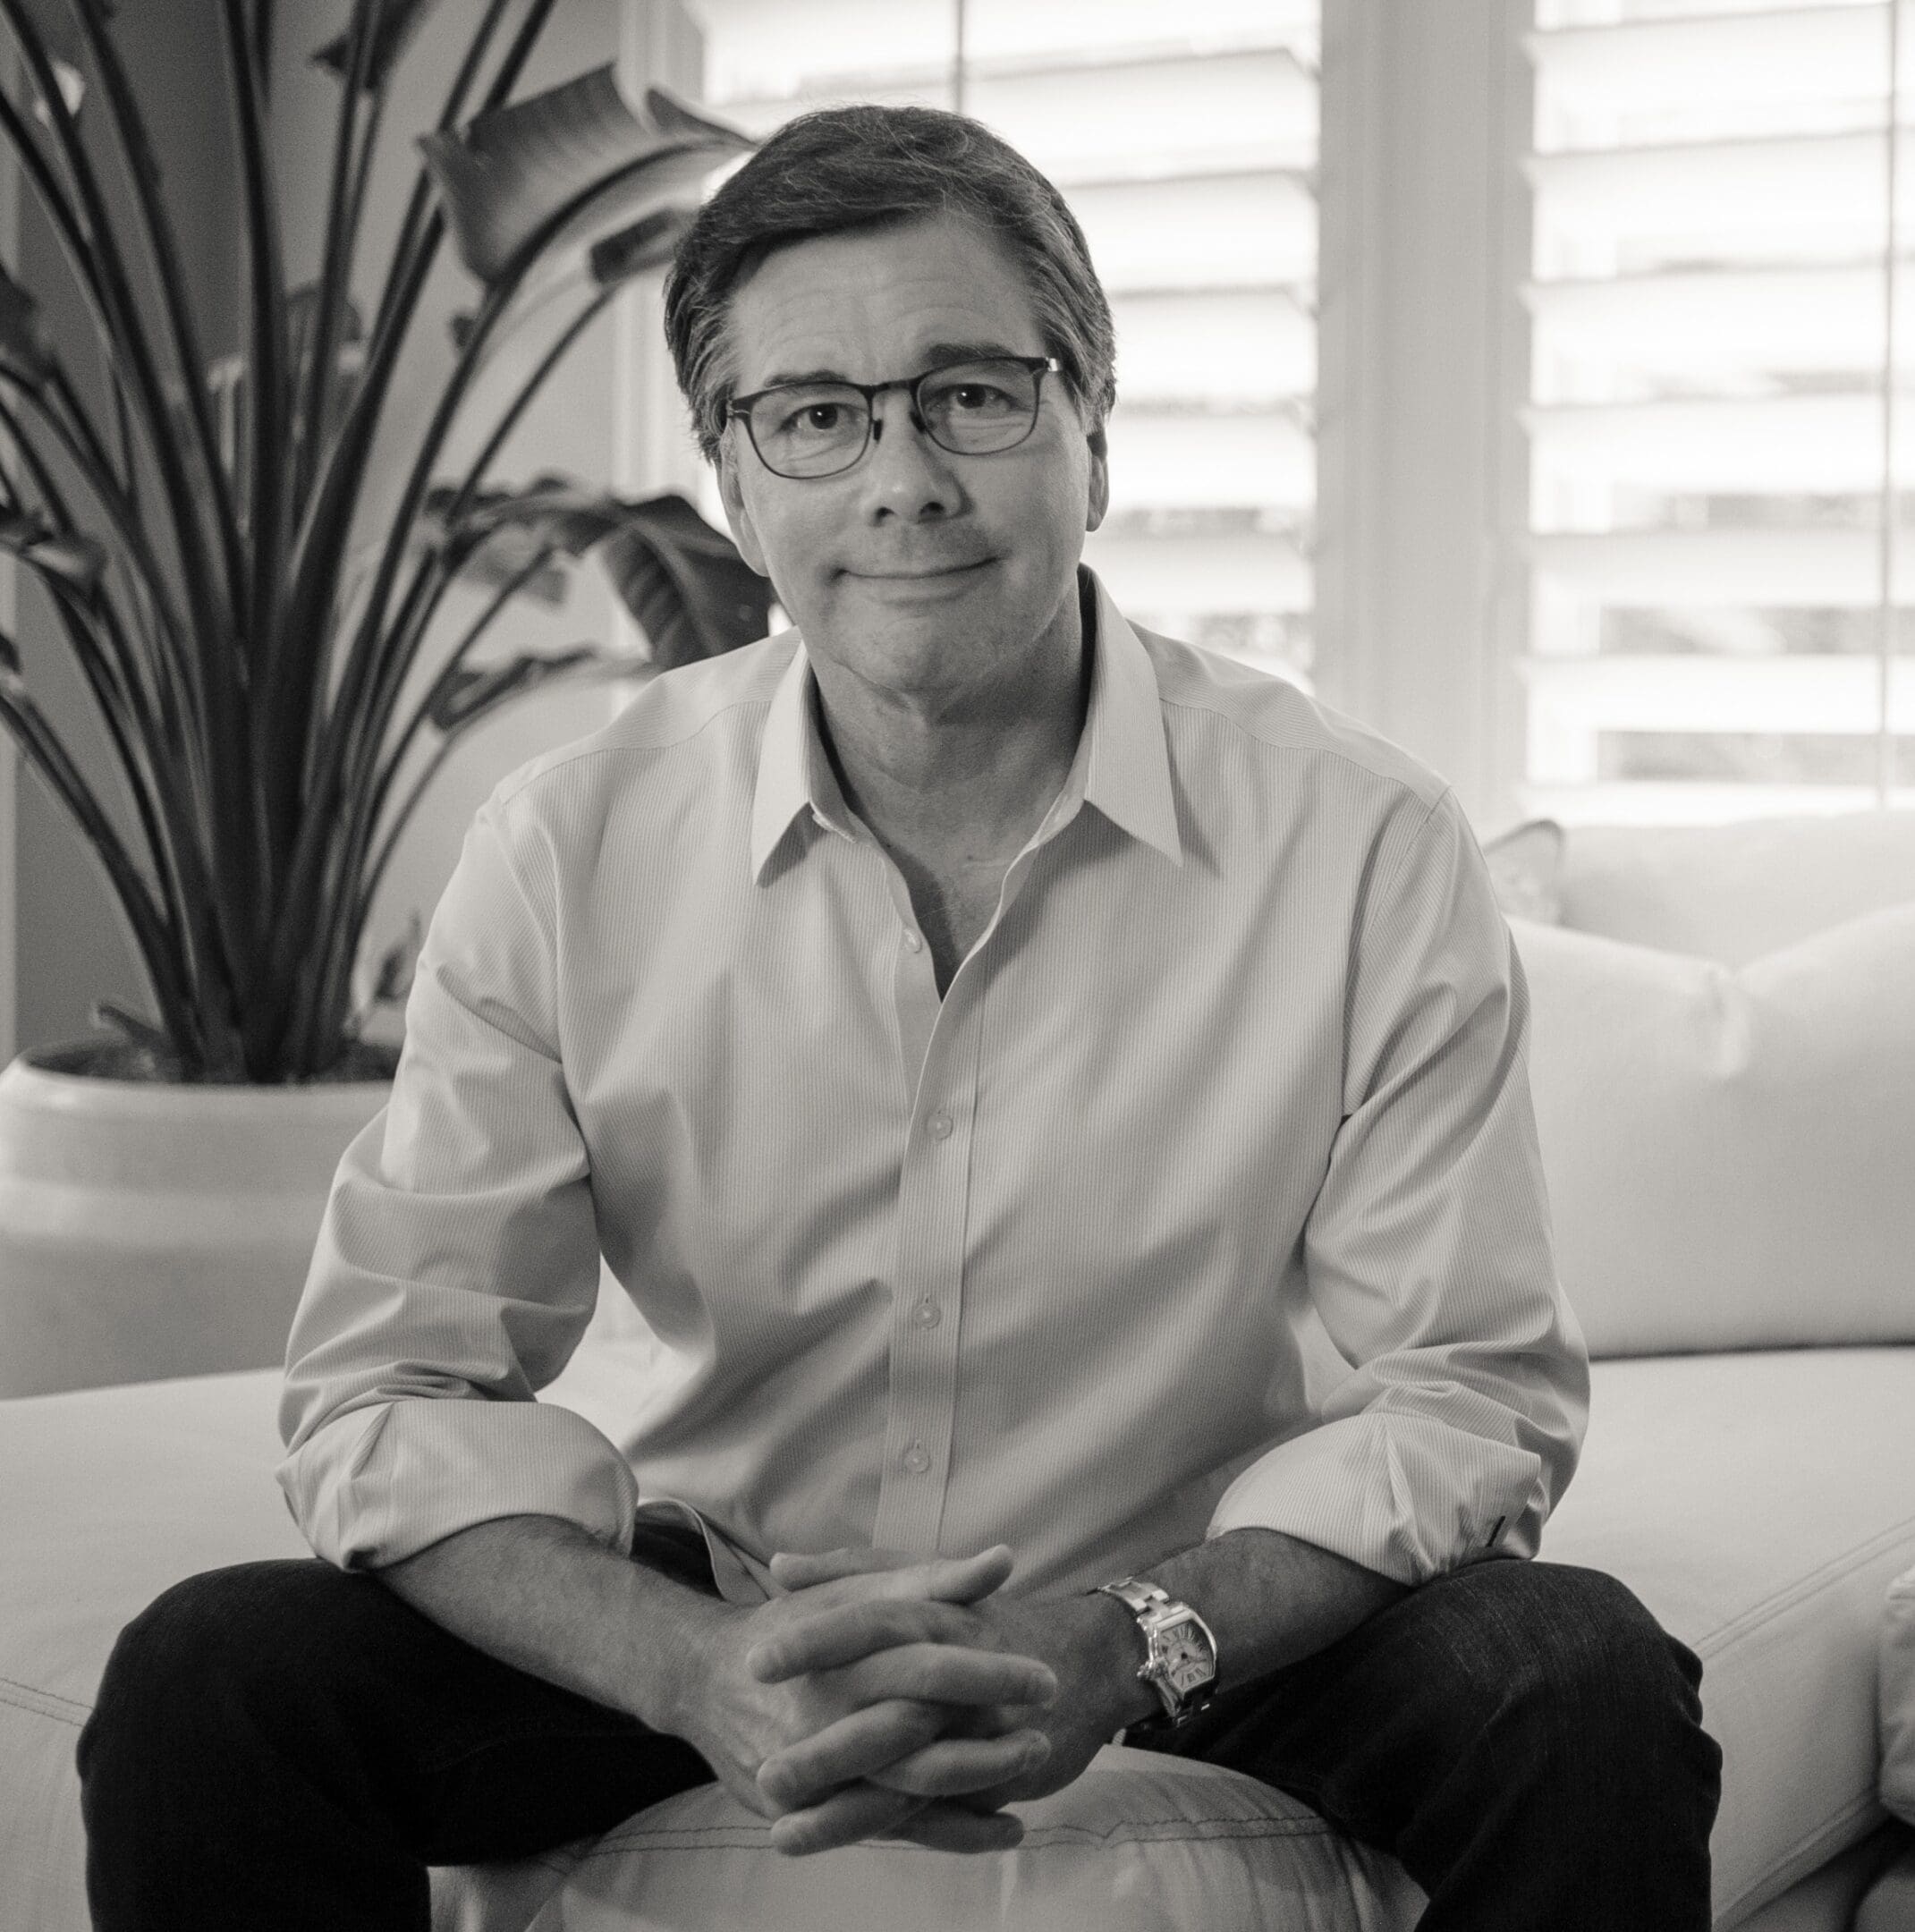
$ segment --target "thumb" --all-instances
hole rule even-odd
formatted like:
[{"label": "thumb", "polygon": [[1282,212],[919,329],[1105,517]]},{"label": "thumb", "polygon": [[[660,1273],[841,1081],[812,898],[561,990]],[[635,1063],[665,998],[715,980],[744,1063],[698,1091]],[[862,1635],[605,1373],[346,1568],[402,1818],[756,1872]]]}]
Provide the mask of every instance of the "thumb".
[{"label": "thumb", "polygon": [[807,1589],[852,1576],[906,1568],[922,1560],[904,1550],[847,1547],[822,1553],[777,1552],[770,1559],[768,1567],[774,1580],[788,1589]]}]

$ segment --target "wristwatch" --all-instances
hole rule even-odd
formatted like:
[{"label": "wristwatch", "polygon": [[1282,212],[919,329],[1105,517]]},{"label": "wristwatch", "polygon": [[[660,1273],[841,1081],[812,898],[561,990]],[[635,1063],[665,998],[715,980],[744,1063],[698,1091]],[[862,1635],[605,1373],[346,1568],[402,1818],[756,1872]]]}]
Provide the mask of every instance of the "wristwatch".
[{"label": "wristwatch", "polygon": [[1164,1705],[1164,1713],[1127,1727],[1127,1737],[1163,1735],[1173,1733],[1209,1705],[1217,1681],[1217,1649],[1213,1633],[1197,1611],[1146,1580],[1127,1577],[1097,1586],[1097,1591],[1116,1597],[1132,1612],[1144,1640],[1147,1656],[1136,1676],[1153,1685]]}]

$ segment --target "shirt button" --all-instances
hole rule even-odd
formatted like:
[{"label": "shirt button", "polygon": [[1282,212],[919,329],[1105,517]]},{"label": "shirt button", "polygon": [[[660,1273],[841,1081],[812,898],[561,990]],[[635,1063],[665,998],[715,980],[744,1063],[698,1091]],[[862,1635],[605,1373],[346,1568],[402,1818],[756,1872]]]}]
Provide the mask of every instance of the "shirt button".
[{"label": "shirt button", "polygon": [[905,1450],[902,1458],[902,1466],[912,1474],[922,1474],[928,1470],[930,1465],[930,1459],[920,1442],[913,1441]]},{"label": "shirt button", "polygon": [[928,1123],[928,1131],[932,1137],[940,1141],[946,1140],[952,1135],[953,1124],[951,1115],[940,1110],[931,1115]]},{"label": "shirt button", "polygon": [[916,931],[907,928],[903,934],[905,946],[914,953],[922,951],[923,941]]},{"label": "shirt button", "polygon": [[934,1301],[928,1298],[917,1303],[914,1312],[915,1319],[919,1326],[928,1330],[937,1326],[941,1320],[941,1309]]}]

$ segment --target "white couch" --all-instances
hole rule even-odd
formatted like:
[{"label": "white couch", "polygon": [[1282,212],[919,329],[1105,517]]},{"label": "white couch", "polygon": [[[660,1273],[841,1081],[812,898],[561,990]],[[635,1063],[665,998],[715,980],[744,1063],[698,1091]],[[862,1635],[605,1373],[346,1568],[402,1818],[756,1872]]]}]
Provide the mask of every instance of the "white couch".
[{"label": "white couch", "polygon": [[[1514,921],[1535,1003],[1532,1079],[1565,1284],[1599,1356],[1585,1462],[1546,1535],[1545,1555],[1614,1571],[1705,1661],[1705,1721],[1724,1748],[1724,1797],[1714,1839],[1716,1925],[1767,1932],[1915,1932],[1915,1836],[1883,1806],[1915,1818],[1915,814],[1690,831],[1575,831],[1557,863],[1553,835],[1538,832],[1493,850]],[[793,1865],[713,1790],[683,1794],[599,1840],[513,1868],[440,1875],[441,1924],[471,1932],[641,1932],[642,1928],[1003,1927],[1374,1928],[1412,1926],[1421,1897],[1394,1862],[1348,1844],[1301,1807],[1229,1775],[1113,1750],[1072,1790],[1031,1809],[1018,1852],[964,1861],[898,1847],[859,1848]],[[116,1629],[172,1580],[223,1563],[303,1551],[267,1473],[277,1456],[271,1373],[211,1377],[0,1402],[0,1926],[71,1932],[85,1925],[72,1745]],[[610,1425],[640,1335],[608,1316],[552,1395]]]}]

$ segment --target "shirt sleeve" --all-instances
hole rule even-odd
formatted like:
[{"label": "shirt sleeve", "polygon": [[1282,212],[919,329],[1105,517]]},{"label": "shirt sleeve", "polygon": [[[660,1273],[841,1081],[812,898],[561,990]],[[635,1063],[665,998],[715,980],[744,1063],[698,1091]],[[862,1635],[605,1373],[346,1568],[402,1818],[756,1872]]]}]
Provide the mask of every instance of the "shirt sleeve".
[{"label": "shirt sleeve", "polygon": [[280,1425],[289,1452],[277,1474],[296,1520],[318,1554],[345,1569],[387,1565],[479,1521],[522,1513],[575,1521],[606,1545],[629,1552],[637,1485],[619,1450],[580,1414],[534,1398],[563,1368],[589,1324],[596,1303],[599,1258],[588,1161],[559,1055],[551,928],[513,862],[498,793],[476,817],[424,945],[406,1013],[406,1040],[388,1106],[350,1144],[337,1169],[289,1344]]},{"label": "shirt sleeve", "polygon": [[1351,1370],[1310,1426],[1248,1464],[1218,1501],[1208,1534],[1246,1527],[1274,1528],[1412,1585],[1491,1551],[1533,1557],[1543,1522],[1571,1477],[1588,1421],[1588,1352],[1555,1275],[1547,1203],[1527,1075],[1528,987],[1478,845],[1453,795],[1445,792],[1418,825],[1380,840],[1354,943],[1347,1012],[1343,1114],[1303,1237],[1309,1297]]}]

